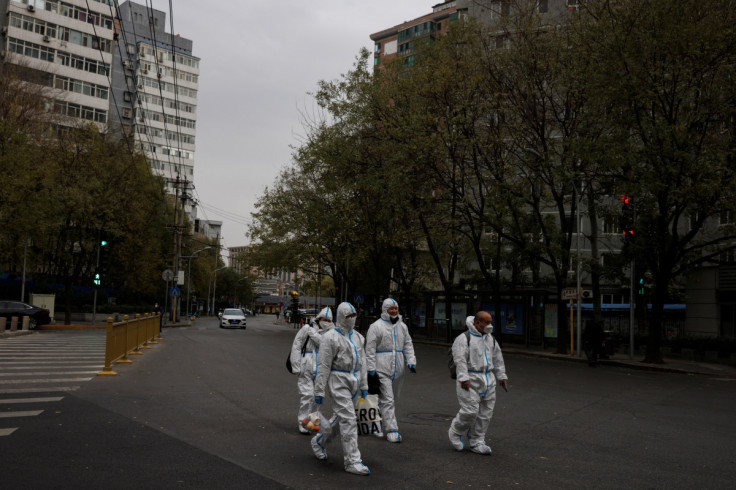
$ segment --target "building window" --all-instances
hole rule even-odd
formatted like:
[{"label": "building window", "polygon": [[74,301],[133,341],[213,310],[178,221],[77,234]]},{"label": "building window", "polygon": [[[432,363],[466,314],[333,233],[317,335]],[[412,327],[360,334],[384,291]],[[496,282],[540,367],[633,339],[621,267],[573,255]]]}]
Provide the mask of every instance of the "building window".
[{"label": "building window", "polygon": [[734,223],[733,216],[733,212],[729,210],[727,210],[720,213],[720,225],[725,225],[732,224]]}]

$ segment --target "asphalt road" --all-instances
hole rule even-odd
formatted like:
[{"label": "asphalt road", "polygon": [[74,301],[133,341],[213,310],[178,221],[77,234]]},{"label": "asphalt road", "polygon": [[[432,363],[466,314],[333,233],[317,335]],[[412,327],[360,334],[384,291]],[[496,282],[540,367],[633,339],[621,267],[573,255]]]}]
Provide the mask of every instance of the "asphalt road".
[{"label": "asphalt road", "polygon": [[360,448],[371,475],[366,478],[344,473],[339,441],[328,447],[328,461],[315,460],[306,437],[296,432],[296,378],[285,371],[285,358],[296,330],[282,324],[274,326],[272,317],[250,317],[247,330],[222,330],[214,320],[200,319],[191,327],[165,329],[164,340],[128,365],[115,365],[118,377],[97,377],[69,394],[42,415],[27,420],[19,430],[0,440],[2,488],[243,488],[334,488],[351,487],[434,488],[446,487],[545,488],[732,488],[736,477],[736,380],[634,370],[609,365],[589,369],[585,364],[507,355],[506,361],[511,387],[508,393],[500,392],[487,440],[495,451],[490,457],[451,450],[446,431],[457,407],[453,381],[448,376],[446,346],[417,345],[418,374],[407,377],[398,412],[403,443],[395,444],[369,437],[360,437]]}]

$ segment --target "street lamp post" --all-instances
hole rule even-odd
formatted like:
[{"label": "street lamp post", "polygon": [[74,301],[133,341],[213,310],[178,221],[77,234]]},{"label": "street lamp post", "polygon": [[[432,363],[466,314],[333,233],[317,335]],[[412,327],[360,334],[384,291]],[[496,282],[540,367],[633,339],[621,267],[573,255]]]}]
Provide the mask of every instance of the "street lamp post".
[{"label": "street lamp post", "polygon": [[[209,315],[213,315],[213,309],[212,309],[215,297],[216,283],[216,272],[220,270],[224,269],[228,266],[224,266],[219,268],[218,268],[213,271],[210,276],[210,280],[208,282],[208,311]],[[212,282],[212,275],[214,275],[214,286],[212,289],[212,302],[210,302],[210,289],[209,287]]]},{"label": "street lamp post", "polygon": [[187,289],[187,305],[186,312],[187,310],[187,315],[191,315],[190,304],[190,296],[191,274],[191,260],[196,258],[197,254],[205,250],[213,248],[210,246],[208,246],[196,251],[192,255],[186,256],[179,257],[183,259],[188,259],[188,266]]}]

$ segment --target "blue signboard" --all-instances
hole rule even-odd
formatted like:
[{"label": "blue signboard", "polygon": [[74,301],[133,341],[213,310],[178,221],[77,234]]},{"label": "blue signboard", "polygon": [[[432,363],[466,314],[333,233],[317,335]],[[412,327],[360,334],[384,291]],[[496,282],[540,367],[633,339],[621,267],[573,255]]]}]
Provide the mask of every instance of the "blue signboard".
[{"label": "blue signboard", "polygon": [[170,290],[170,296],[173,297],[179,297],[180,295],[180,289],[177,287],[172,287]]}]

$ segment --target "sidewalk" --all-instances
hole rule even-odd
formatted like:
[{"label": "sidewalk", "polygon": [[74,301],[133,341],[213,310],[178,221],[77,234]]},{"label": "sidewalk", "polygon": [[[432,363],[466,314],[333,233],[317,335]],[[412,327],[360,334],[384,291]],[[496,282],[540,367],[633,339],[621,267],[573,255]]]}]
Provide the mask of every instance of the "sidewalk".
[{"label": "sidewalk", "polygon": [[[630,359],[628,355],[616,354],[609,359],[599,360],[598,364],[605,366],[617,366],[631,369],[655,371],[697,375],[702,375],[731,378],[736,378],[736,367],[723,364],[692,361],[678,359],[664,358],[664,364],[651,364],[642,362],[643,356],[639,354]],[[587,358],[555,353],[509,346],[502,349],[504,354],[524,355],[532,357],[539,357],[563,361],[583,363],[587,364]]]}]

